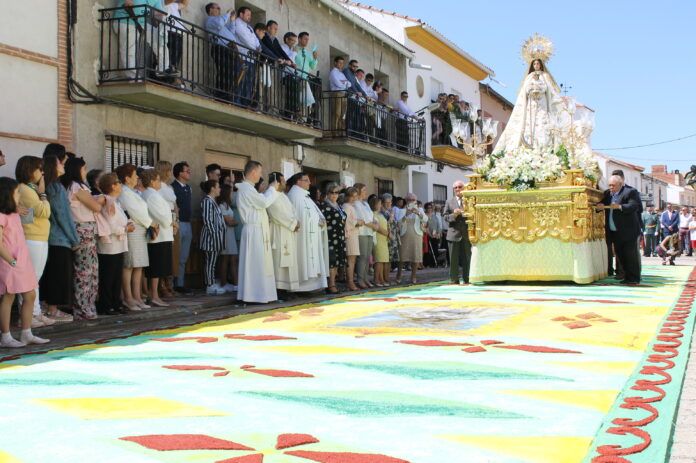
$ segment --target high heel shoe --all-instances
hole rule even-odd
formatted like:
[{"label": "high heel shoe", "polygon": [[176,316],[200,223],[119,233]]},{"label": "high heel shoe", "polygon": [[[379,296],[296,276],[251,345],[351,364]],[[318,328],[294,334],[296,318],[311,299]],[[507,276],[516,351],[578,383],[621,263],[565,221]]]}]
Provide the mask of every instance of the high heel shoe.
[{"label": "high heel shoe", "polygon": [[129,302],[124,300],[122,304],[126,309],[128,311],[142,311],[142,309],[137,303],[137,301],[133,301]]},{"label": "high heel shoe", "polygon": [[139,308],[140,307],[142,309],[150,309],[151,307],[151,306],[142,301],[136,300],[135,302]]}]

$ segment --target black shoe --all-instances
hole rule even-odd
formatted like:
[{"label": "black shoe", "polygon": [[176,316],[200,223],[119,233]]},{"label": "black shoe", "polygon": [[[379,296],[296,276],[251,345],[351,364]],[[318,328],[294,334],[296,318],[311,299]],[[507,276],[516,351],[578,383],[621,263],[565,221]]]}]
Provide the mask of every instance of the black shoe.
[{"label": "black shoe", "polygon": [[190,296],[194,294],[194,292],[192,289],[184,287],[178,287],[178,286],[174,288],[175,291],[180,294],[186,296]]},{"label": "black shoe", "polygon": [[625,280],[621,280],[620,283],[626,285],[636,285],[640,284],[640,281],[632,281],[624,279]]}]

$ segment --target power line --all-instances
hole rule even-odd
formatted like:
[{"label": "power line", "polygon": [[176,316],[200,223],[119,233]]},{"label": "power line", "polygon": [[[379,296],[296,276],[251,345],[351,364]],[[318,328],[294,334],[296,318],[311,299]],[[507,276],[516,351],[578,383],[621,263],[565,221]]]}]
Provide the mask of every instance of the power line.
[{"label": "power line", "polygon": [[648,144],[632,146],[625,147],[603,148],[596,148],[597,150],[602,151],[629,150],[628,149],[642,148],[654,146],[671,143],[682,140],[691,138],[696,137],[696,133],[678,138]]}]

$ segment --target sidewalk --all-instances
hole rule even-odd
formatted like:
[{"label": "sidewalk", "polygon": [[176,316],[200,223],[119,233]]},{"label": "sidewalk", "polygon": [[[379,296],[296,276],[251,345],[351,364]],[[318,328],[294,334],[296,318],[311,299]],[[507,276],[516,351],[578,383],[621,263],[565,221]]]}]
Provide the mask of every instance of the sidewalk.
[{"label": "sidewalk", "polygon": [[[317,303],[339,297],[366,292],[371,290],[363,290],[354,292],[346,291],[336,295],[328,295],[320,291],[309,297],[264,304],[245,305],[237,302],[235,293],[219,296],[210,296],[201,291],[192,296],[182,296],[167,300],[172,306],[163,308],[155,307],[138,312],[131,312],[125,315],[101,316],[95,320],[82,320],[39,328],[32,330],[38,335],[52,340],[48,345],[33,345],[26,348],[0,351],[0,362],[4,357],[32,353],[36,353],[76,345],[93,343],[113,338],[130,336],[140,332],[200,323],[205,321],[228,318],[236,315],[252,313],[310,303]],[[447,281],[449,269],[445,268],[423,269],[418,272],[418,283],[426,283],[436,281]],[[402,283],[401,287],[409,286]],[[377,291],[382,288],[372,288]]]}]

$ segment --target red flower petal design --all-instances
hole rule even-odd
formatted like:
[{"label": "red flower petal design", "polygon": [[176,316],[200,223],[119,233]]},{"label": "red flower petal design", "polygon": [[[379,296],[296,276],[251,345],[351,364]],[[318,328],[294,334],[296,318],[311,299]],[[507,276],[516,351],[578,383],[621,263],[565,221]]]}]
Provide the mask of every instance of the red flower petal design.
[{"label": "red flower petal design", "polygon": [[497,345],[492,347],[507,349],[518,350],[527,352],[538,353],[556,353],[581,354],[582,352],[564,349],[555,348],[543,346],[523,345]]},{"label": "red flower petal design", "polygon": [[394,341],[395,343],[399,343],[411,345],[430,347],[460,346],[473,346],[469,343],[462,343],[446,341],[433,339],[434,340],[402,340]]},{"label": "red flower petal design", "polygon": [[154,338],[153,341],[164,342],[177,342],[194,340],[198,343],[209,343],[218,341],[217,337],[192,336],[192,337],[165,338]]},{"label": "red flower petal design", "polygon": [[572,322],[568,322],[562,324],[570,329],[577,329],[584,328],[592,326],[590,323],[583,321],[576,321]]},{"label": "red flower petal design", "polygon": [[226,369],[222,367],[211,366],[205,365],[165,365],[161,367],[163,368],[182,371],[212,370],[225,371]]},{"label": "red flower petal design", "polygon": [[307,378],[314,377],[314,375],[309,374],[301,372],[288,370],[266,369],[260,369],[254,368],[254,365],[246,365],[240,368],[249,372],[250,372],[262,375],[274,377],[303,377]]},{"label": "red flower petal design", "polygon": [[314,443],[318,443],[320,441],[315,437],[308,434],[282,434],[277,437],[277,441],[276,448],[278,450]]},{"label": "red flower petal design", "polygon": [[467,347],[461,350],[465,351],[463,352],[471,353],[475,353],[486,352],[486,349],[480,346],[475,346],[471,347]]},{"label": "red flower petal design", "polygon": [[579,314],[575,317],[585,320],[589,320],[597,318],[602,318],[602,316],[598,314],[591,312],[587,312],[589,313]]},{"label": "red flower petal design", "polygon": [[411,463],[406,460],[391,457],[379,454],[365,454],[346,452],[327,452],[305,451],[290,451],[285,454],[321,463]]},{"label": "red flower petal design", "polygon": [[149,449],[161,451],[192,450],[240,450],[253,451],[254,449],[238,443],[209,436],[200,434],[172,434],[170,435],[148,435],[124,437],[119,439],[122,440],[133,442]]},{"label": "red flower petal design", "polygon": [[235,457],[228,459],[218,461],[215,463],[263,463],[264,457],[262,454],[254,454],[250,455],[238,457]]},{"label": "red flower petal design", "polygon": [[287,340],[295,340],[298,338],[292,337],[281,336],[275,335],[255,335],[233,334],[225,334],[224,337],[228,339],[236,339],[252,341],[264,341]]}]

